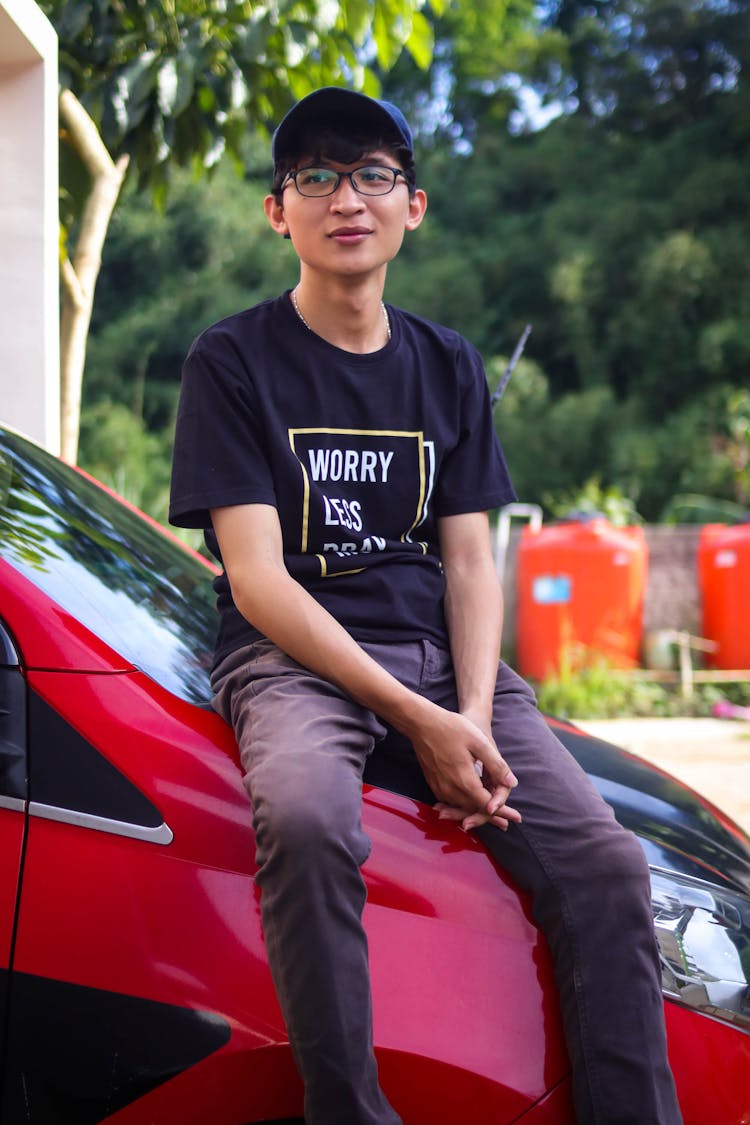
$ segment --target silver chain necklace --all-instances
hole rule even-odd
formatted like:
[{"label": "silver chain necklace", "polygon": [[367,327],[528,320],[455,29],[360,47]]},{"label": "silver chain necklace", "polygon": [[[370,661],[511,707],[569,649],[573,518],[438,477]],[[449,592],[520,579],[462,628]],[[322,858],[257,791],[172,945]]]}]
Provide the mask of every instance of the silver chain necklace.
[{"label": "silver chain necklace", "polygon": [[[297,301],[296,288],[291,291],[291,299],[295,312],[302,323],[309,331],[313,331],[301,312]],[[380,303],[387,335],[387,340],[390,341],[392,333],[390,321],[387,310],[382,300]]]}]

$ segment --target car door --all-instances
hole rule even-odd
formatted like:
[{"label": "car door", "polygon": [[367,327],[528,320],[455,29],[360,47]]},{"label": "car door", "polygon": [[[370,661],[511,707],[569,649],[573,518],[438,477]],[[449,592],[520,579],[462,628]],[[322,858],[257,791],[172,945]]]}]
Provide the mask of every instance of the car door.
[{"label": "car door", "polygon": [[27,809],[26,701],[24,682],[15,646],[11,637],[0,621],[0,996],[0,1060],[5,1052],[3,1038],[7,1020],[7,1003],[12,961],[16,916],[21,876]]}]

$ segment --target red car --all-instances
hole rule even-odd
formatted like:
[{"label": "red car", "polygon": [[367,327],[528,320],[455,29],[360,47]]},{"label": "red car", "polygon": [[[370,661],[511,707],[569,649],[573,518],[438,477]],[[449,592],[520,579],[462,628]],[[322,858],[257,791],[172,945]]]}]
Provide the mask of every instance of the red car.
[{"label": "red car", "polygon": [[[231,730],[210,710],[207,674],[216,619],[209,566],[119,499],[17,435],[0,429],[0,1049],[3,1121],[8,1125],[257,1125],[261,1122],[300,1120],[302,1096],[267,967],[259,916],[250,814]],[[366,781],[364,820],[375,847],[365,867],[378,1057],[384,1089],[408,1125],[449,1125],[479,1120],[497,1125],[572,1125],[568,1067],[548,950],[530,919],[528,903],[475,839],[431,812],[419,776],[395,776],[387,762]],[[654,919],[662,954],[671,1057],[687,1125],[748,1125],[750,1115],[750,842],[741,830],[692,791],[630,756],[563,724],[554,724],[624,823],[638,834],[652,867]]]}]

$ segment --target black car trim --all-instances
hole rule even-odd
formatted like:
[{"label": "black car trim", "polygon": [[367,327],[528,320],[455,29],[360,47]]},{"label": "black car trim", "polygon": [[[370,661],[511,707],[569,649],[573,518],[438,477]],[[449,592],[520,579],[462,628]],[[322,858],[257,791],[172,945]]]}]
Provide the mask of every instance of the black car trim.
[{"label": "black car trim", "polygon": [[175,836],[164,820],[159,826],[146,826],[119,821],[89,813],[52,806],[32,801],[29,805],[29,815],[43,819],[145,841],[162,845],[169,845]]},{"label": "black car trim", "polygon": [[161,811],[132,781],[37,693],[32,689],[29,693],[30,813],[38,817],[161,844],[169,844],[173,837]]},{"label": "black car trim", "polygon": [[[10,978],[10,1015],[4,1093],[0,1114],[3,1121],[43,1125],[96,1125],[225,1046],[232,1036],[228,1021],[216,1013],[14,971]],[[8,973],[0,970],[0,990]]]},{"label": "black car trim", "polygon": [[20,662],[15,645],[10,635],[0,621],[0,666],[7,667],[18,667]]},{"label": "black car trim", "polygon": [[[0,663],[0,796],[5,799],[25,801],[28,796],[27,728],[27,698],[26,683],[19,665],[11,662]],[[4,634],[0,626],[0,643]]]}]

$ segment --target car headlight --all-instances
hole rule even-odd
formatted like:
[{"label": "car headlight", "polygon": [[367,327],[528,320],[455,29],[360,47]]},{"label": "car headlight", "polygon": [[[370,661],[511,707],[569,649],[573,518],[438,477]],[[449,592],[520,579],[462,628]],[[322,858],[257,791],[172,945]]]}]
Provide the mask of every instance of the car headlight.
[{"label": "car headlight", "polygon": [[703,881],[651,867],[652,907],[662,966],[662,986],[665,994],[682,1004],[702,1011],[706,1014],[750,1032],[750,899],[743,894],[721,888]]}]

